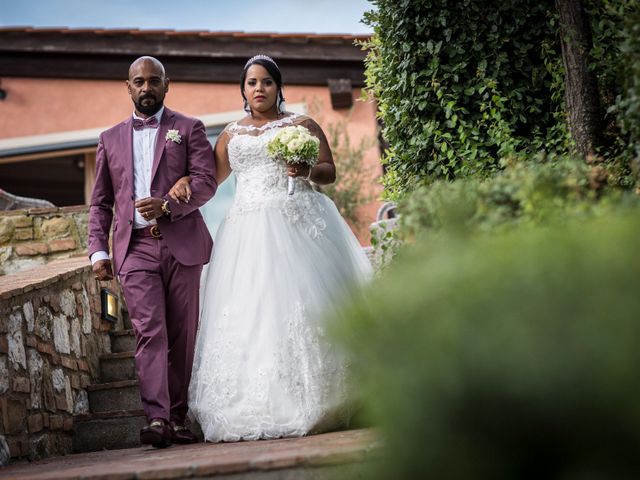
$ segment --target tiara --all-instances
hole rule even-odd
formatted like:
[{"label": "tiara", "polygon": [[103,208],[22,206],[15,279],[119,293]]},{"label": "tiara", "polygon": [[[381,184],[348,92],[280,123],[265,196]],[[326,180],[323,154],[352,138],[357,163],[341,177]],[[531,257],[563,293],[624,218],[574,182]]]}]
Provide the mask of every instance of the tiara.
[{"label": "tiara", "polygon": [[254,56],[247,61],[245,65],[245,69],[257,60],[264,60],[272,63],[277,67],[275,68],[279,68],[275,61],[270,57],[266,55],[262,54],[259,54]]}]

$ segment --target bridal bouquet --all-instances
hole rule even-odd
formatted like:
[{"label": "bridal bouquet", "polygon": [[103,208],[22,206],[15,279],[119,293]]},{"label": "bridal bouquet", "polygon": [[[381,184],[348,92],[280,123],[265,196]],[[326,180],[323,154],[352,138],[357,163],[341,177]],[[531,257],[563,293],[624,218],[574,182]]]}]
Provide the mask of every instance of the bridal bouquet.
[{"label": "bridal bouquet", "polygon": [[[275,159],[284,161],[289,164],[306,164],[311,168],[317,163],[319,154],[319,148],[320,142],[318,138],[312,135],[308,129],[299,125],[282,128],[273,138],[268,144],[267,149],[270,156]],[[288,187],[287,192],[290,196],[294,193],[294,177],[288,177]]]}]

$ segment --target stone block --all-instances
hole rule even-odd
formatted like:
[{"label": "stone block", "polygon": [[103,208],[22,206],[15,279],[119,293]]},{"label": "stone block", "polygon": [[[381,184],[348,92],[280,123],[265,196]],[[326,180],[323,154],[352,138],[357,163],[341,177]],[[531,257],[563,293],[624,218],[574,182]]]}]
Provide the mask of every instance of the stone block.
[{"label": "stone block", "polygon": [[83,371],[88,372],[90,371],[90,367],[88,363],[86,361],[82,360],[77,360],[78,369]]},{"label": "stone block", "polygon": [[51,453],[49,450],[49,436],[45,433],[35,436],[30,436],[28,440],[28,457],[30,461],[34,461],[48,457]]},{"label": "stone block", "polygon": [[72,388],[77,390],[81,388],[80,383],[80,377],[78,374],[74,374],[70,376]]},{"label": "stone block", "polygon": [[71,287],[74,291],[80,291],[82,288],[82,284],[79,280],[78,282],[73,283]]},{"label": "stone block", "polygon": [[11,455],[9,446],[4,436],[0,434],[0,467],[8,465]]},{"label": "stone block", "polygon": [[35,328],[35,321],[34,310],[33,305],[31,301],[28,301],[24,303],[22,308],[25,320],[27,324],[27,333],[33,333]]},{"label": "stone block", "polygon": [[46,340],[51,340],[51,332],[53,324],[53,316],[50,310],[47,306],[40,306],[37,311],[35,323],[35,332],[41,339]]},{"label": "stone block", "polygon": [[43,405],[46,410],[50,412],[56,412],[55,397],[53,385],[52,374],[51,370],[48,364],[45,363],[43,368],[42,387],[42,393]]},{"label": "stone block", "polygon": [[85,374],[81,374],[79,378],[80,378],[80,388],[85,389],[89,385],[92,383],[91,380],[90,376]]},{"label": "stone block", "polygon": [[16,228],[14,231],[13,236],[13,240],[18,241],[33,240],[34,236],[34,232],[32,227],[29,227],[25,228]]},{"label": "stone block", "polygon": [[73,410],[74,415],[88,413],[90,409],[89,403],[89,399],[86,390],[79,390],[75,396],[74,405],[74,412]]},{"label": "stone block", "polygon": [[72,220],[67,217],[52,217],[54,218],[45,219],[42,223],[41,230],[44,237],[48,239],[57,239],[70,236],[72,224]]},{"label": "stone block", "polygon": [[63,427],[63,419],[62,415],[52,415],[49,417],[50,429],[53,430],[61,430]]},{"label": "stone block", "polygon": [[77,310],[76,302],[74,293],[70,289],[66,289],[59,293],[59,299],[61,311],[67,316],[71,318],[76,316]]},{"label": "stone block", "polygon": [[52,240],[49,242],[49,246],[50,252],[55,252],[68,251],[76,249],[76,241],[72,237],[67,239],[62,239]]},{"label": "stone block", "polygon": [[65,417],[63,421],[63,430],[68,432],[73,430],[74,421],[73,423],[73,417]]},{"label": "stone block", "polygon": [[23,322],[22,314],[20,311],[16,311],[9,316],[9,332],[7,337],[8,341],[8,355],[10,364],[14,370],[18,370],[20,368],[26,369],[26,354],[24,346],[22,330]]},{"label": "stone block", "polygon": [[30,433],[36,433],[42,430],[44,427],[43,416],[39,412],[38,414],[30,415],[28,419],[28,425]]},{"label": "stone block", "polygon": [[4,217],[6,218],[0,218],[0,244],[7,243],[12,239],[15,228],[15,226],[11,219]]},{"label": "stone block", "polygon": [[38,342],[36,337],[32,336],[27,336],[25,342],[26,346],[32,348],[36,348]]},{"label": "stone block", "polygon": [[20,434],[26,432],[26,427],[27,409],[24,402],[10,399],[6,399],[6,409],[4,409],[3,416],[4,430],[5,434],[14,435]]},{"label": "stone block", "polygon": [[30,382],[30,393],[31,409],[38,409],[42,407],[43,369],[43,361],[41,355],[35,350],[29,348],[28,355],[28,363]]},{"label": "stone block", "polygon": [[28,256],[43,255],[49,253],[48,244],[41,242],[30,242],[32,243],[21,244],[16,246],[15,249],[16,254],[22,256]]},{"label": "stone block", "polygon": [[10,219],[16,228],[20,228],[31,227],[33,226],[33,217],[28,216],[24,215],[20,215],[18,216],[14,216]]},{"label": "stone block", "polygon": [[66,407],[66,411],[73,413],[74,407],[74,400],[73,391],[71,385],[70,378],[66,376],[65,381],[65,393]]},{"label": "stone block", "polygon": [[7,358],[4,356],[0,356],[0,395],[1,395],[8,391],[9,387],[9,372],[7,362]]},{"label": "stone block", "polygon": [[[25,442],[23,440],[19,439],[11,439],[6,443],[8,443],[9,451],[11,458],[14,458],[19,457],[23,455],[23,451],[22,446]],[[26,449],[25,452],[26,454]]]},{"label": "stone block", "polygon": [[78,370],[77,361],[71,358],[65,356],[61,356],[60,362],[62,366],[71,370]]},{"label": "stone block", "polygon": [[70,352],[69,326],[66,319],[63,315],[55,315],[53,319],[53,330],[54,344],[56,351],[60,353],[69,354]]},{"label": "stone block", "polygon": [[81,333],[80,319],[74,317],[71,322],[70,335],[70,346],[71,350],[77,358],[82,356],[80,339]]},{"label": "stone block", "polygon": [[60,303],[60,299],[59,295],[50,295],[52,296],[48,296],[47,302],[49,305],[53,313],[60,313],[61,311]]},{"label": "stone block", "polygon": [[44,427],[48,429],[49,427],[50,429],[49,414],[47,413],[42,413],[43,423]]},{"label": "stone block", "polygon": [[63,370],[58,367],[51,372],[51,376],[53,388],[56,393],[64,392],[65,387],[65,376]]},{"label": "stone block", "polygon": [[91,313],[89,303],[88,295],[86,289],[83,288],[80,297],[80,306],[83,308],[80,314],[80,308],[78,309],[79,313],[82,317],[82,330],[84,334],[90,334],[92,329],[91,318]]},{"label": "stone block", "polygon": [[30,393],[30,383],[29,378],[21,377],[14,377],[12,384],[12,391],[19,393]]},{"label": "stone block", "polygon": [[66,411],[70,408],[69,407],[66,396],[64,395],[55,395],[55,402],[57,410],[62,410]]},{"label": "stone block", "polygon": [[[12,255],[13,253],[13,249],[11,245],[9,245],[4,247],[0,247],[0,265],[6,264]],[[10,272],[4,271],[4,275],[5,274]]]},{"label": "stone block", "polygon": [[48,354],[50,355],[54,353],[54,347],[49,343],[38,341],[37,344],[37,351],[43,353]]}]

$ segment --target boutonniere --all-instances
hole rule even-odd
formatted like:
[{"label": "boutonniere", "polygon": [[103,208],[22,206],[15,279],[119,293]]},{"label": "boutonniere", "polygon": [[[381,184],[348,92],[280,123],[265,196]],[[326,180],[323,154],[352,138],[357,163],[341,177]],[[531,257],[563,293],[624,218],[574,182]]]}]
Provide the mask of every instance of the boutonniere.
[{"label": "boutonniere", "polygon": [[182,140],[182,138],[178,130],[174,129],[167,131],[165,139],[170,140],[178,144],[180,144]]}]

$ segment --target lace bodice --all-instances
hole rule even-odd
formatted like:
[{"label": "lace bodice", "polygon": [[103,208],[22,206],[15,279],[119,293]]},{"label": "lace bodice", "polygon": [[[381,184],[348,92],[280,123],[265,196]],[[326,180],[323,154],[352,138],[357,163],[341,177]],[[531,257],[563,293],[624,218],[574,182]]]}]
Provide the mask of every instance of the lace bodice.
[{"label": "lace bodice", "polygon": [[271,158],[267,152],[267,145],[280,128],[298,123],[306,117],[293,114],[285,118],[268,123],[261,127],[239,125],[235,122],[226,127],[226,131],[229,135],[228,151],[229,161],[237,179],[235,198],[227,216],[227,221],[232,221],[238,215],[264,208],[274,208],[280,210],[295,223],[302,223],[303,227],[314,237],[318,236],[325,227],[322,208],[313,198],[320,193],[315,192],[307,181],[296,177],[295,192],[292,196],[287,195],[287,183],[286,164]]}]

